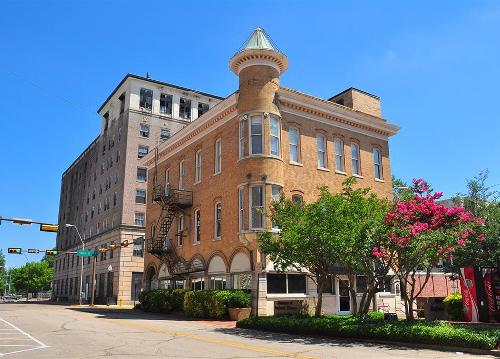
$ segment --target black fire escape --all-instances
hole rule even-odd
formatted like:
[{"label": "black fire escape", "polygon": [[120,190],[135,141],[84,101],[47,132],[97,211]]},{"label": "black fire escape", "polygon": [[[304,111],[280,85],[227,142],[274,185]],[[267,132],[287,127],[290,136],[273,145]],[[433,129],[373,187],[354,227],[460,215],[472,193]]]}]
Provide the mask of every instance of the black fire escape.
[{"label": "black fire escape", "polygon": [[167,264],[168,269],[172,273],[175,267],[182,266],[183,259],[178,256],[176,249],[178,236],[183,236],[183,233],[176,233],[175,240],[168,237],[171,226],[176,216],[183,213],[185,209],[192,206],[193,199],[193,195],[192,191],[174,189],[169,185],[165,187],[154,183],[153,188],[153,201],[161,207],[161,213],[157,220],[156,229],[147,242],[147,251],[154,255]]},{"label": "black fire escape", "polygon": [[146,239],[146,248],[149,253],[159,258],[162,262],[166,264],[169,271],[172,275],[179,272],[183,272],[189,265],[183,258],[179,256],[176,249],[179,238],[183,236],[183,231],[176,233],[173,239],[168,237],[171,226],[176,216],[184,213],[184,210],[192,206],[193,200],[193,192],[173,188],[169,185],[165,186],[157,183],[157,159],[158,151],[156,148],[155,159],[155,172],[152,191],[153,198],[153,202],[159,205],[161,209],[160,213],[150,237]]}]

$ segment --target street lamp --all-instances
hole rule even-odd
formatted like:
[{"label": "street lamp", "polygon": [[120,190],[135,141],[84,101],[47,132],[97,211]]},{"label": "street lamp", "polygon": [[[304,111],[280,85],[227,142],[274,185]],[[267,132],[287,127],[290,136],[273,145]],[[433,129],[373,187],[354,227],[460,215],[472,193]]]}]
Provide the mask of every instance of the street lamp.
[{"label": "street lamp", "polygon": [[[84,257],[81,257],[81,270],[80,277],[79,304],[82,305],[82,303],[83,275]],[[82,250],[85,250],[85,244],[76,225],[70,224],[65,224],[65,227],[68,228],[74,228],[76,231],[81,242],[82,246]]]}]

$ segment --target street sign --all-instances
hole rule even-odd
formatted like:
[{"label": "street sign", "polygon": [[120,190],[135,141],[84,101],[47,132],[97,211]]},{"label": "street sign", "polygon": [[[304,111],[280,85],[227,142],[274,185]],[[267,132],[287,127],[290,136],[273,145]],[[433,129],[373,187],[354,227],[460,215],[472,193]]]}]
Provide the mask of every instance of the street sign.
[{"label": "street sign", "polygon": [[41,253],[40,252],[40,250],[38,249],[28,249],[28,253],[35,254]]},{"label": "street sign", "polygon": [[85,250],[77,250],[76,255],[82,257],[91,257],[95,255],[95,251],[92,249],[89,249]]}]

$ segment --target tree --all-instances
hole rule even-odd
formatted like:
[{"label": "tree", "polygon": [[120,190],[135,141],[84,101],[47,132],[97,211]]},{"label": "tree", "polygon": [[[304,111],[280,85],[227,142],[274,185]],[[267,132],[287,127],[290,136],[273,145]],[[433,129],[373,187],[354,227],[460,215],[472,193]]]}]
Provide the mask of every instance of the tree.
[{"label": "tree", "polygon": [[[390,263],[394,272],[399,279],[404,296],[406,316],[410,320],[414,318],[413,311],[413,302],[420,294],[430,278],[431,269],[437,265],[441,260],[447,260],[455,253],[461,253],[483,237],[481,228],[485,221],[460,207],[447,208],[434,202],[441,197],[443,193],[432,193],[427,183],[421,179],[413,179],[412,190],[416,193],[413,198],[395,202],[393,209],[385,216],[385,223],[390,228],[384,244],[373,249],[374,255]],[[417,286],[418,272],[425,272],[425,278],[421,286]]]},{"label": "tree", "polygon": [[339,202],[340,198],[329,199],[327,189],[322,187],[320,196],[315,202],[307,204],[301,201],[295,203],[288,199],[281,197],[280,201],[271,203],[271,221],[281,229],[280,233],[268,232],[262,233],[260,237],[260,246],[262,251],[267,254],[273,262],[276,269],[283,271],[292,269],[301,272],[305,270],[307,274],[316,284],[318,288],[318,299],[315,311],[316,317],[321,315],[323,293],[332,264],[338,261],[338,256],[332,236],[328,231],[328,223],[331,219],[330,214],[333,210],[332,206]]},{"label": "tree", "polygon": [[279,202],[271,203],[271,221],[280,228],[280,233],[266,232],[260,236],[261,250],[269,255],[276,268],[282,271],[293,269],[300,271],[306,270],[307,275],[315,282],[318,288],[318,298],[315,313],[316,317],[321,315],[323,293],[329,275],[333,273],[334,264],[340,263],[346,270],[350,279],[350,288],[354,311],[357,311],[356,294],[354,279],[358,272],[366,275],[368,284],[359,306],[363,312],[368,311],[371,300],[389,269],[388,264],[373,256],[372,251],[385,235],[383,219],[388,207],[388,203],[380,200],[368,189],[354,189],[356,179],[350,178],[344,182],[342,193],[331,194],[326,187],[319,188],[320,195],[316,201],[306,204],[302,202],[294,203],[282,197]]},{"label": "tree", "polygon": [[20,267],[12,269],[11,274],[12,284],[16,292],[23,292],[28,293],[33,292],[37,292],[50,289],[50,285],[53,274],[53,267],[52,269],[46,261],[42,261],[40,262],[30,262]]},{"label": "tree", "polygon": [[2,250],[0,250],[0,293],[4,293],[6,285],[7,285],[7,272],[5,266],[6,264],[5,255],[4,255]]},{"label": "tree", "polygon": [[44,255],[40,261],[47,262],[50,268],[54,268],[55,258],[55,256],[48,255]]},{"label": "tree", "polygon": [[472,179],[468,179],[466,185],[467,189],[467,193],[458,194],[454,199],[455,204],[462,204],[466,210],[485,219],[485,226],[483,230],[484,235],[480,241],[476,241],[470,244],[466,251],[454,254],[452,264],[449,269],[458,274],[460,273],[460,268],[467,266],[484,267],[493,267],[498,268],[500,264],[500,193],[487,184],[488,176],[489,172],[487,170],[481,172]]}]

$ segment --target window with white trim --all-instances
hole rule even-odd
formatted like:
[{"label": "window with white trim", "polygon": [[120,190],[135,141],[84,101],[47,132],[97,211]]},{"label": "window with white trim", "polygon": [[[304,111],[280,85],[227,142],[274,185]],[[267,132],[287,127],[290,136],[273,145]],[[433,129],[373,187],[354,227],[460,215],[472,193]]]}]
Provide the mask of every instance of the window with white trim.
[{"label": "window with white trim", "polygon": [[221,171],[221,166],[222,164],[221,159],[222,161],[221,154],[221,139],[217,139],[215,143],[215,145],[214,172],[215,174],[219,174]]},{"label": "window with white trim", "polygon": [[239,153],[239,158],[242,158],[244,155],[244,151],[245,143],[244,138],[245,140],[245,132],[246,120],[242,119],[239,124],[239,149],[238,147]]},{"label": "window with white trim", "polygon": [[280,156],[280,121],[279,119],[275,117],[271,117],[270,122],[270,141],[271,155],[276,156]]},{"label": "window with white trim", "polygon": [[184,160],[182,160],[179,164],[179,177],[178,186],[179,190],[184,190],[184,183],[185,171]]},{"label": "window with white trim", "polygon": [[250,138],[251,136],[250,145],[250,154],[263,154],[263,120],[261,116],[252,116],[250,119]]},{"label": "window with white trim", "polygon": [[149,138],[150,128],[149,124],[141,123],[139,133],[141,137]]},{"label": "window with white trim", "polygon": [[244,197],[245,199],[244,194],[245,194],[244,187],[240,187],[239,190],[239,229],[241,232],[244,228],[245,230],[245,208],[244,206],[245,204]]},{"label": "window with white trim", "polygon": [[194,179],[195,183],[199,183],[201,180],[201,173],[202,157],[201,150],[198,150],[195,154],[195,177]]},{"label": "window with white trim", "polygon": [[352,173],[356,175],[360,175],[360,156],[359,145],[356,143],[351,143],[351,147],[352,165]]},{"label": "window with white trim", "polygon": [[374,162],[374,174],[376,179],[382,179],[382,167],[380,150],[378,148],[374,148],[373,150]]},{"label": "window with white trim", "polygon": [[[275,202],[279,202],[281,198],[281,196],[282,188],[279,186],[272,186],[271,189],[272,193],[271,194],[272,200]],[[272,228],[275,229],[279,229],[278,225],[277,224],[273,222],[272,224]]]},{"label": "window with white trim", "polygon": [[184,119],[190,119],[191,117],[191,100],[182,98],[180,98],[179,109],[179,116]]},{"label": "window with white trim", "polygon": [[136,189],[136,194],[135,203],[140,204],[146,204],[146,190],[142,189]]},{"label": "window with white trim", "polygon": [[169,194],[170,186],[170,168],[168,168],[165,172],[165,195],[167,195]]},{"label": "window with white trim", "polygon": [[337,172],[338,171],[343,172],[345,171],[344,156],[344,145],[343,141],[339,138],[335,137],[337,138],[334,138],[335,148],[335,159],[336,163],[335,163]]},{"label": "window with white trim", "polygon": [[300,150],[300,139],[299,132],[298,130],[294,128],[290,128],[288,134],[289,132],[289,149],[290,161],[296,163],[300,163],[300,153],[299,148]]},{"label": "window with white trim", "polygon": [[250,213],[250,224],[252,229],[262,229],[264,226],[264,186],[260,185],[250,187],[250,206],[251,210]]},{"label": "window with white trim", "polygon": [[201,220],[200,211],[198,208],[194,213],[194,219],[195,229],[194,242],[195,244],[199,244],[201,240]]},{"label": "window with white trim", "polygon": [[220,202],[217,202],[215,205],[215,212],[214,216],[215,220],[215,225],[214,232],[215,230],[214,236],[215,234],[215,239],[220,239],[221,237],[221,223],[222,207]]},{"label": "window with white trim", "polygon": [[142,226],[144,226],[145,220],[145,216],[143,212],[135,212],[135,217],[134,221],[135,225]]},{"label": "window with white trim", "polygon": [[137,167],[137,181],[143,182],[147,181],[147,168],[141,167]]},{"label": "window with white trim", "polygon": [[326,147],[326,139],[325,135],[317,134],[316,139],[317,137],[317,164],[318,168],[327,168]]}]

